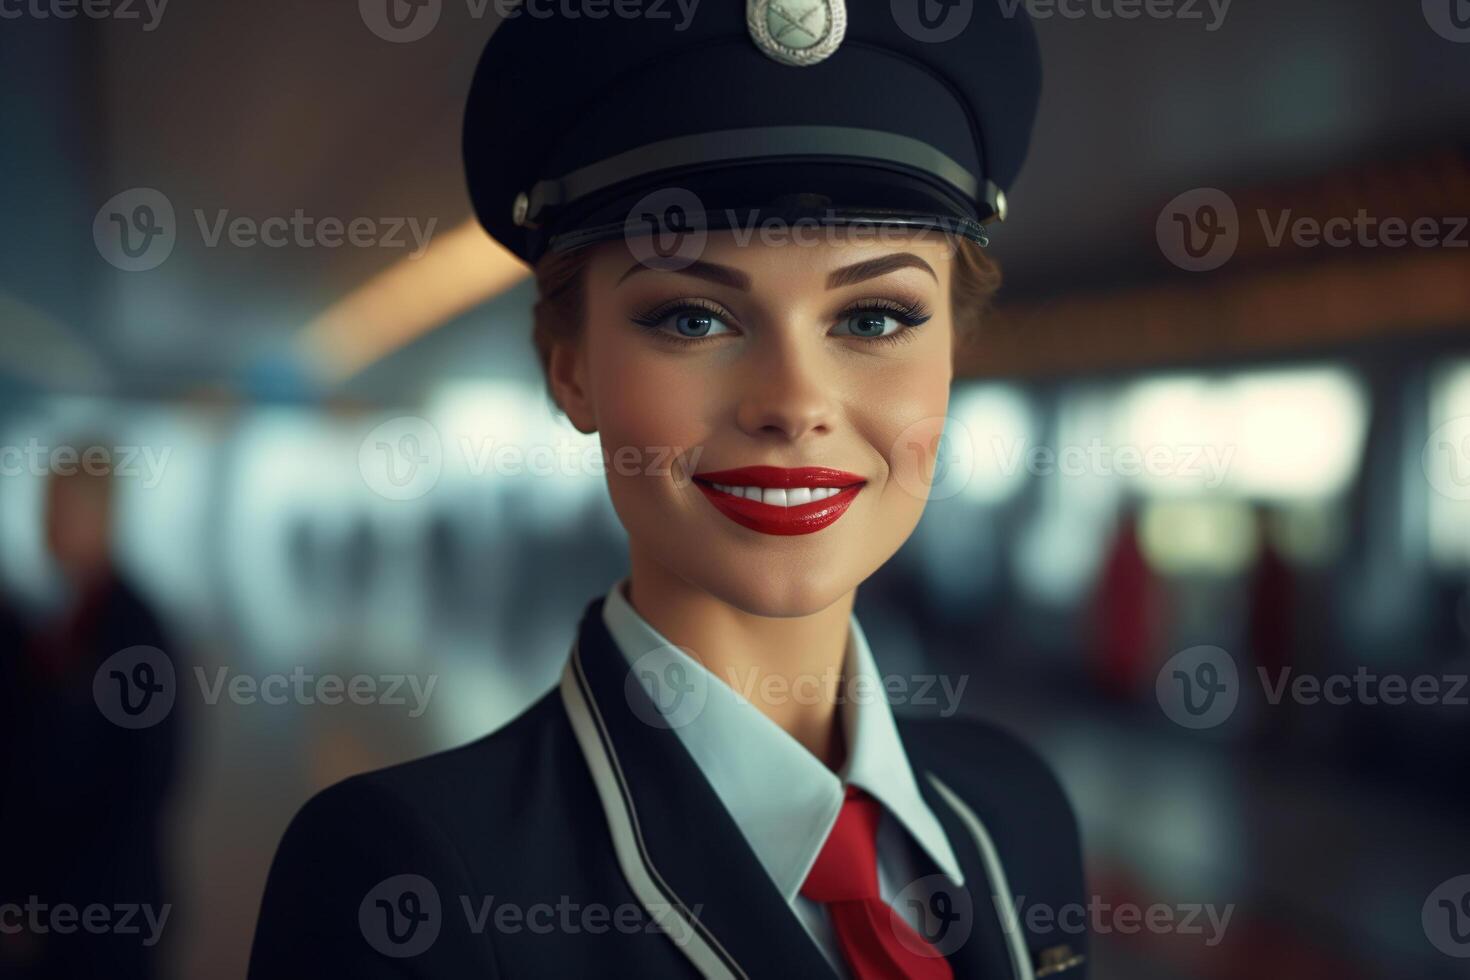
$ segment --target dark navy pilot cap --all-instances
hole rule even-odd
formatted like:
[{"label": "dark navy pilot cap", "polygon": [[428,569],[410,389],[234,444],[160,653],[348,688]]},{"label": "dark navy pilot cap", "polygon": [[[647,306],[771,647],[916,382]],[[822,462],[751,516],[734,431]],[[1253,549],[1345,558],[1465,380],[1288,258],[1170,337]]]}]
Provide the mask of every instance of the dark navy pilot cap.
[{"label": "dark navy pilot cap", "polygon": [[639,203],[667,193],[696,205],[701,226],[714,229],[773,215],[838,224],[856,221],[946,229],[985,243],[984,225],[1006,216],[1005,196],[1026,156],[1041,87],[1040,55],[1025,5],[994,0],[523,0],[493,32],[475,72],[464,120],[464,156],[470,193],[479,220],[493,238],[530,264],[548,252],[623,236]]}]

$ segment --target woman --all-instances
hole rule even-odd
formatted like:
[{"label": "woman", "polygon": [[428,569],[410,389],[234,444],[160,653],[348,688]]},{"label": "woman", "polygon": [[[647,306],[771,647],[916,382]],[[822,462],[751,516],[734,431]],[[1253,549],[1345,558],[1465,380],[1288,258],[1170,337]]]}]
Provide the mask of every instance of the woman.
[{"label": "woman", "polygon": [[578,430],[600,434],[612,502],[629,535],[630,574],[585,608],[559,687],[499,731],[462,748],[342,782],[309,801],[287,831],[271,872],[252,958],[251,976],[1016,977],[1085,975],[1084,891],[1076,823],[1056,780],[1034,754],[1003,733],[971,721],[895,721],[852,606],[857,588],[897,550],[920,519],[949,394],[955,346],[972,333],[999,276],[980,247],[1025,154],[1040,81],[1035,44],[1024,15],[976,7],[956,32],[881,0],[833,3],[706,5],[677,25],[644,13],[597,20],[527,7],[497,30],[480,62],[465,118],[465,157],[472,199],[487,231],[537,270],[536,342],[552,397]]}]

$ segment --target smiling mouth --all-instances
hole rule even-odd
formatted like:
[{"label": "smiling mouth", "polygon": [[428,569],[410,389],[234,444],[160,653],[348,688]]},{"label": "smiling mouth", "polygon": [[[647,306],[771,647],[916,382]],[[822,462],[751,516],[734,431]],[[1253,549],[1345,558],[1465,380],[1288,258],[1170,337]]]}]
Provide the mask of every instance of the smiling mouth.
[{"label": "smiling mouth", "polygon": [[791,535],[811,533],[830,525],[843,515],[867,482],[863,477],[849,472],[822,467],[787,468],[768,466],[752,466],[694,474],[694,481],[710,502],[729,519],[751,530],[774,535]]}]

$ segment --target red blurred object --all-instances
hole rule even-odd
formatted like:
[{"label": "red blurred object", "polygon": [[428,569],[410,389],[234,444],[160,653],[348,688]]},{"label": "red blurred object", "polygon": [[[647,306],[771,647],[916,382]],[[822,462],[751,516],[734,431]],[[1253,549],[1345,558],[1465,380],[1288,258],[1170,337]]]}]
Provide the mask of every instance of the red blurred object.
[{"label": "red blurred object", "polygon": [[1123,515],[1099,577],[1094,603],[1095,645],[1091,652],[1090,668],[1099,688],[1113,697],[1132,699],[1145,695],[1161,636],[1162,599],[1159,581],[1143,554],[1138,539],[1136,514],[1131,511]]}]

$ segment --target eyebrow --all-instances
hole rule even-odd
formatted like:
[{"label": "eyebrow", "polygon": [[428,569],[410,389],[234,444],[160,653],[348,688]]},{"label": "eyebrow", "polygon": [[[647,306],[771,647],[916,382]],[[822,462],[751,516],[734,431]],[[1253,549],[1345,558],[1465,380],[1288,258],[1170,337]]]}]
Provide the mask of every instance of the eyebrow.
[{"label": "eyebrow", "polygon": [[[830,290],[878,277],[903,268],[918,268],[928,273],[937,282],[938,278],[931,265],[916,254],[901,252],[864,261],[831,272],[828,277],[826,288]],[[671,271],[703,279],[744,291],[750,291],[752,281],[749,275],[739,269],[706,261],[697,260]],[[637,261],[618,279],[618,285],[639,272],[655,270],[661,271],[657,265]]]},{"label": "eyebrow", "polygon": [[833,289],[880,276],[899,269],[911,267],[920,269],[928,273],[937,282],[938,278],[932,267],[915,253],[902,252],[879,257],[835,270],[828,276],[827,289]]}]

